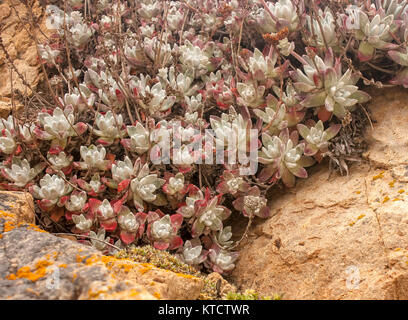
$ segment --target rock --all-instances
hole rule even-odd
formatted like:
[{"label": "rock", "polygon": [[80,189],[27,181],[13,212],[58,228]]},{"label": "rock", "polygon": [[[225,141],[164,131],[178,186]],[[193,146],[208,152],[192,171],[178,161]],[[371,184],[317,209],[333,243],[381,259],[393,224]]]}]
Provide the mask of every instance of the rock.
[{"label": "rock", "polygon": [[1,192],[0,200],[0,299],[128,299],[135,300],[158,299],[197,299],[203,286],[203,280],[197,277],[176,273],[166,270],[157,268],[150,264],[137,263],[128,259],[119,259],[109,256],[104,256],[97,250],[79,243],[47,233],[31,223],[34,217],[25,212],[26,205],[18,194]]},{"label": "rock", "polygon": [[289,193],[277,194],[271,198],[272,217],[266,221],[261,221],[253,228],[248,241],[242,246],[236,268],[231,277],[239,290],[253,289],[263,295],[282,294],[284,299],[408,299],[408,134],[406,125],[408,118],[408,91],[401,89],[383,89],[374,94],[374,100],[368,105],[373,121],[374,130],[368,127],[366,135],[369,146],[365,156],[368,162],[351,166],[350,176],[329,175],[327,163],[311,169],[309,179],[298,181],[296,187]]},{"label": "rock", "polygon": [[[42,78],[40,64],[38,63],[37,52],[34,41],[27,32],[30,28],[28,21],[28,12],[24,4],[19,1],[10,0],[6,0],[0,6],[0,36],[4,46],[18,71],[23,76],[26,83],[34,90]],[[30,88],[26,87],[15,71],[10,72],[10,66],[2,49],[0,47],[0,73],[2,76],[0,79],[0,117],[7,117],[12,108],[11,98],[12,88],[27,97],[32,93]],[[36,29],[35,34],[40,44],[44,39],[44,33],[49,35],[49,31],[45,26],[44,8],[41,7],[39,1],[34,1],[31,10],[33,17],[39,21],[39,27]],[[15,106],[17,110],[23,106],[22,101],[15,100]],[[11,86],[11,78],[13,81],[13,86]],[[18,16],[15,14],[17,10]]]},{"label": "rock", "polygon": [[236,287],[224,279],[219,273],[213,272],[207,276],[205,280],[218,284],[218,288],[217,293],[219,297],[223,297],[227,295],[228,293],[232,292],[236,293]]},{"label": "rock", "polygon": [[31,194],[27,192],[4,191],[0,191],[0,217],[7,216],[8,221],[10,221],[15,224],[24,223],[35,225],[35,215],[33,198]]}]

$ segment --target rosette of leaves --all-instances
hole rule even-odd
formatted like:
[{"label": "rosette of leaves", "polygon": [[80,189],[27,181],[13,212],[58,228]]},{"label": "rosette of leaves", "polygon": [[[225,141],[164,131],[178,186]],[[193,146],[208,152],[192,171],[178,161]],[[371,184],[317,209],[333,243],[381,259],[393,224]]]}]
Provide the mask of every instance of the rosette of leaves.
[{"label": "rosette of leaves", "polygon": [[245,215],[243,216],[252,217],[257,216],[263,218],[267,218],[270,214],[270,209],[267,204],[267,201],[265,197],[261,195],[261,191],[257,186],[253,186],[248,192],[235,200],[234,200],[233,204],[236,210],[240,211]]},{"label": "rosette of leaves", "polygon": [[38,115],[39,126],[33,131],[36,137],[42,140],[51,140],[51,146],[55,148],[65,149],[69,137],[79,136],[85,132],[87,128],[86,124],[81,122],[75,123],[75,116],[73,106],[68,106],[63,110],[58,107],[49,112],[40,112]]},{"label": "rosette of leaves", "polygon": [[149,239],[152,243],[155,248],[161,250],[171,250],[179,248],[183,245],[183,240],[177,234],[183,222],[183,218],[181,214],[165,215],[159,210],[155,212],[149,212],[147,216],[148,225],[147,230],[147,235]]},{"label": "rosette of leaves", "polygon": [[314,162],[312,158],[303,155],[305,144],[303,143],[298,144],[298,135],[297,131],[293,131],[289,136],[289,130],[287,128],[281,132],[279,136],[271,136],[267,133],[263,133],[262,138],[263,147],[259,154],[259,162],[265,165],[260,174],[259,178],[264,181],[269,179],[273,176],[276,180],[281,178],[284,184],[289,187],[293,187],[295,184],[295,176],[301,178],[307,178],[307,172],[304,168],[312,165]]},{"label": "rosette of leaves", "polygon": [[225,250],[221,248],[215,244],[213,244],[208,253],[208,258],[204,261],[204,265],[212,271],[217,272],[221,274],[225,274],[233,270],[235,266],[234,262],[238,259],[238,253]]},{"label": "rosette of leaves", "polygon": [[8,167],[1,168],[1,172],[4,177],[13,183],[8,186],[12,187],[22,188],[33,182],[31,181],[44,169],[45,165],[44,163],[40,163],[31,168],[30,164],[27,159],[21,159],[14,156],[12,160],[11,168],[6,168]]},{"label": "rosette of leaves", "polygon": [[369,100],[370,96],[366,93],[358,89],[356,85],[359,77],[353,74],[350,68],[343,75],[340,59],[334,57],[331,47],[326,53],[324,60],[317,55],[310,57],[306,55],[303,56],[304,62],[303,68],[304,72],[299,69],[295,71],[291,72],[291,77],[295,80],[294,87],[306,97],[300,104],[308,108],[315,107],[324,107],[326,112],[334,114],[337,118],[344,118],[349,111],[352,111],[357,103],[363,103]]},{"label": "rosette of leaves", "polygon": [[318,152],[323,153],[328,151],[329,142],[333,137],[337,135],[341,128],[341,124],[333,124],[325,130],[323,123],[320,119],[313,127],[313,125],[309,128],[302,124],[298,124],[297,128],[301,136],[305,139],[306,143],[304,150],[304,154],[307,156],[315,156]]},{"label": "rosette of leaves", "polygon": [[68,199],[68,194],[72,191],[73,187],[68,183],[64,179],[57,175],[51,175],[47,174],[40,180],[39,185],[41,186],[33,185],[28,188],[30,192],[35,198],[40,199],[38,202],[39,206],[45,211],[52,209],[56,204],[60,207],[64,206],[64,205]]}]

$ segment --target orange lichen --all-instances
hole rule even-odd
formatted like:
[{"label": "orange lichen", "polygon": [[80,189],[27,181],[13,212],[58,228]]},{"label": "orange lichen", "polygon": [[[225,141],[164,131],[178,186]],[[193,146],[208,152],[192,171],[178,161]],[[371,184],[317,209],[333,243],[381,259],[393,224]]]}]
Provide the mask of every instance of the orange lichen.
[{"label": "orange lichen", "polygon": [[[46,233],[47,231],[41,229],[36,225],[24,222],[21,222],[17,223],[11,220],[7,220],[4,224],[4,228],[3,232],[7,232],[11,231],[16,228],[23,227],[21,226],[25,226],[28,228],[27,229],[35,231],[40,232]],[[0,217],[14,217],[14,216],[5,212],[1,212],[1,216]]]},{"label": "orange lichen", "polygon": [[365,217],[365,214],[361,214],[357,219],[359,220]]},{"label": "orange lichen", "polygon": [[76,262],[78,263],[82,263],[82,262],[86,257],[85,256],[81,256],[78,254],[76,254]]},{"label": "orange lichen", "polygon": [[158,292],[154,292],[153,295],[155,298],[160,299],[161,299],[161,294]]},{"label": "orange lichen", "polygon": [[0,210],[0,218],[15,218],[15,215],[11,213],[6,212],[2,210]]},{"label": "orange lichen", "polygon": [[105,294],[109,289],[110,288],[103,288],[99,290],[94,292],[92,289],[89,289],[88,293],[88,297],[91,299],[93,299],[98,298],[101,294]]},{"label": "orange lichen", "polygon": [[396,180],[395,179],[389,183],[390,188],[391,187],[394,187]]},{"label": "orange lichen", "polygon": [[142,268],[138,271],[142,274],[143,274],[147,272],[152,269],[153,269],[153,265],[148,263],[142,263],[141,265],[144,267]]},{"label": "orange lichen", "polygon": [[402,201],[402,199],[397,197],[398,198],[395,198],[391,201]]},{"label": "orange lichen", "polygon": [[400,194],[404,193],[406,191],[403,189],[401,189],[397,192]]},{"label": "orange lichen", "polygon": [[4,228],[3,230],[4,232],[8,232],[12,230],[16,227],[16,224],[14,222],[10,221],[6,221],[4,224]]},{"label": "orange lichen", "polygon": [[384,172],[386,171],[382,171],[377,175],[373,176],[373,181],[375,181],[376,180],[384,177]]},{"label": "orange lichen", "polygon": [[197,279],[197,277],[194,277],[196,276],[180,273],[176,273],[177,276],[189,279]]},{"label": "orange lichen", "polygon": [[383,199],[382,203],[385,203],[390,200],[389,196],[387,196]]},{"label": "orange lichen", "polygon": [[11,280],[21,279],[23,278],[33,281],[31,282],[35,282],[46,275],[48,266],[52,265],[52,262],[51,262],[47,260],[38,260],[35,266],[35,270],[31,272],[31,268],[28,266],[24,266],[19,269],[18,269],[16,274],[11,274],[6,277],[6,279]]},{"label": "orange lichen", "polygon": [[359,194],[361,193],[361,191],[357,191],[354,193]]},{"label": "orange lichen", "polygon": [[59,267],[62,268],[67,268],[67,264],[63,263],[64,264],[60,264]]},{"label": "orange lichen", "polygon": [[91,265],[99,261],[100,260],[99,257],[95,256],[97,255],[92,255],[92,256],[87,259],[86,258],[85,264],[87,265]]}]

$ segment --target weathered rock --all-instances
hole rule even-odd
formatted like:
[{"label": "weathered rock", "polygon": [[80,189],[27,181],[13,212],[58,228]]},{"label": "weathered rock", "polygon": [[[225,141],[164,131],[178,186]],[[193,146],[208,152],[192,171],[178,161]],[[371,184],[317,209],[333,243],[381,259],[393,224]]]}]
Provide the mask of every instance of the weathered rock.
[{"label": "weathered rock", "polygon": [[310,178],[299,181],[292,192],[275,196],[271,199],[272,217],[253,228],[249,241],[244,245],[232,277],[239,290],[254,289],[265,295],[280,293],[287,299],[408,299],[408,139],[408,91],[401,89],[383,90],[375,94],[373,102],[368,106],[372,115],[374,130],[367,129],[368,150],[365,155],[370,162],[352,166],[349,176],[329,175],[327,165],[323,164],[311,170]]},{"label": "weathered rock", "polygon": [[0,200],[0,299],[153,299],[197,299],[203,286],[203,279],[157,268],[150,264],[141,264],[128,259],[119,259],[101,255],[99,251],[85,245],[47,233],[32,224],[33,217],[26,213],[26,205],[19,196],[12,193],[1,192]]},{"label": "weathered rock", "polygon": [[[33,89],[34,89],[42,78],[40,67],[37,57],[37,52],[34,41],[30,36],[27,31],[32,32],[28,18],[29,14],[24,4],[19,1],[13,0],[4,0],[0,5],[0,36],[4,46],[18,71],[23,76],[26,83]],[[23,82],[15,71],[10,72],[10,66],[6,58],[6,54],[0,49],[0,87],[0,117],[7,117],[12,107],[11,96],[12,88],[25,96],[31,95],[31,90]],[[50,33],[45,26],[44,9],[40,5],[39,1],[34,1],[31,10],[34,19],[39,20],[39,25],[35,27],[35,34],[40,44],[44,39],[44,34]],[[15,100],[15,105],[16,109],[21,108],[23,102]],[[10,84],[12,79],[13,86]]]},{"label": "weathered rock", "polygon": [[33,198],[31,194],[27,192],[4,191],[0,191],[0,217],[6,215],[8,220],[15,224],[22,223],[35,224],[35,212]]}]

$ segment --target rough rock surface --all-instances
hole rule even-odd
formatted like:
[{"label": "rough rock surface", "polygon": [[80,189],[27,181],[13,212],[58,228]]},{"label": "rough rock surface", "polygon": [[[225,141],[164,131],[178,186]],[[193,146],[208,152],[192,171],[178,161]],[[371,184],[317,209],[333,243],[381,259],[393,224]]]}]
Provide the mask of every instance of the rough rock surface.
[{"label": "rough rock surface", "polygon": [[240,257],[232,277],[239,290],[250,288],[264,294],[281,293],[284,299],[408,299],[408,108],[408,91],[401,89],[385,89],[371,92],[375,99],[368,105],[375,130],[367,129],[366,138],[370,145],[364,156],[367,161],[351,167],[349,176],[330,175],[325,164],[312,169],[309,178],[298,182],[294,190],[284,195],[276,195],[271,199],[272,217],[254,227],[248,241],[241,250]]},{"label": "rough rock surface", "polygon": [[[4,46],[18,71],[24,78],[31,88],[35,88],[41,79],[40,68],[37,57],[37,52],[34,41],[26,31],[31,30],[28,21],[28,13],[24,4],[17,0],[5,0],[0,2],[0,36]],[[25,96],[31,95],[30,89],[24,85],[22,81],[14,70],[10,79],[10,66],[7,61],[5,53],[0,49],[0,86],[0,117],[6,117],[12,108],[11,91],[11,78],[13,81],[13,89],[18,91]],[[45,26],[44,11],[40,6],[39,1],[29,1],[34,19],[38,19],[39,27],[36,31],[36,35],[40,43],[44,38],[44,34],[48,32]],[[18,109],[22,105],[20,101],[15,101],[15,107]],[[16,9],[18,16],[15,12]]]},{"label": "rough rock surface", "polygon": [[0,299],[148,299],[197,299],[203,286],[203,279],[157,268],[150,264],[142,264],[126,259],[118,259],[102,255],[95,249],[70,240],[54,236],[41,230],[33,224],[34,220],[32,199],[23,193],[0,192]]}]

